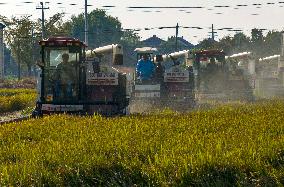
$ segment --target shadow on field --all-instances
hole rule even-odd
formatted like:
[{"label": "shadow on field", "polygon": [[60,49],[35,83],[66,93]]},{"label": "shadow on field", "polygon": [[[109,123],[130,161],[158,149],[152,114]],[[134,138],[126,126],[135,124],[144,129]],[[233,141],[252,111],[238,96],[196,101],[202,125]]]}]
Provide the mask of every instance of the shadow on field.
[{"label": "shadow on field", "polygon": [[210,166],[212,167],[207,167],[203,169],[197,174],[189,174],[184,176],[181,180],[179,186],[206,186],[210,187],[215,186],[213,187],[228,186],[277,186],[275,179],[270,176],[263,171],[260,174],[259,170],[258,172],[251,171],[253,170],[245,169],[244,171],[240,171],[240,169],[231,167],[229,166],[222,167]]},{"label": "shadow on field", "polygon": [[280,151],[275,157],[268,159],[267,158],[267,162],[274,168],[277,169],[281,169],[284,165],[284,151]]},{"label": "shadow on field", "polygon": [[[165,181],[160,181],[142,172],[139,168],[135,169],[125,169],[123,166],[117,165],[109,167],[95,167],[87,171],[86,169],[68,169],[64,171],[60,171],[59,173],[61,181],[60,185],[65,186],[135,186],[164,186],[164,185],[185,187],[190,186],[206,186],[210,187],[231,186],[278,186],[279,184],[268,174],[263,171],[255,171],[247,169],[242,170],[236,169],[228,166],[224,167],[218,166],[220,167],[213,166],[204,168],[197,173],[185,175],[180,179],[174,179],[170,177]],[[43,176],[41,180],[41,184],[49,186],[59,185],[58,183]],[[280,178],[280,182],[283,186],[283,180]],[[161,172],[165,174],[166,170]]]},{"label": "shadow on field", "polygon": [[[153,179],[145,174],[142,173],[140,169],[126,169],[122,166],[118,165],[116,165],[109,167],[95,167],[87,171],[85,168],[81,170],[79,169],[72,169],[68,171],[64,172],[59,172],[63,182],[62,186],[159,186],[159,184]],[[42,183],[49,186],[49,185],[53,186],[55,182],[52,182],[47,179],[42,178]]]}]

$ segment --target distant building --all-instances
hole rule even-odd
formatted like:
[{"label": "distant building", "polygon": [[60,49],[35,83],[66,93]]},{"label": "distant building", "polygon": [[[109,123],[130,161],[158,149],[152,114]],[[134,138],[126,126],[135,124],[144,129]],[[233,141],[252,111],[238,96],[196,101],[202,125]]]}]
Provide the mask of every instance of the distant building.
[{"label": "distant building", "polygon": [[[155,35],[153,35],[153,36],[143,41],[142,40],[143,46],[152,47],[154,47],[158,49],[159,52],[164,53],[169,53],[174,51],[175,49],[175,36],[172,36],[167,39],[167,41],[165,41]],[[178,37],[178,50],[192,49],[196,46],[192,44],[183,38],[183,35],[182,37]]]},{"label": "distant building", "polygon": [[183,38],[183,35],[182,37],[178,37],[178,42],[180,43],[185,47],[189,49],[193,48],[196,46],[194,45]]},{"label": "distant building", "polygon": [[142,41],[144,45],[145,46],[149,47],[153,47],[158,48],[161,44],[162,42],[166,42],[155,35],[153,35],[153,36],[143,41]]}]

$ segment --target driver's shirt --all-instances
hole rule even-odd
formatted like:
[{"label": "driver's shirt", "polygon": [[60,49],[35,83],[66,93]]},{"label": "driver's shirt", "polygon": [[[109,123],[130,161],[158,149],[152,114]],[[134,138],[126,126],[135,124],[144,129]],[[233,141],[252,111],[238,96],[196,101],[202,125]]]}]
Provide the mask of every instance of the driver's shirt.
[{"label": "driver's shirt", "polygon": [[72,83],[71,84],[75,82],[76,74],[74,66],[70,63],[61,63],[59,64],[58,64],[57,68],[56,72],[57,70],[57,76],[58,74],[57,78],[61,83],[62,84],[68,84]]},{"label": "driver's shirt", "polygon": [[136,73],[140,76],[138,77],[142,80],[150,80],[152,77],[155,70],[155,66],[152,61],[148,60],[146,60],[140,59],[137,64],[136,69]]}]

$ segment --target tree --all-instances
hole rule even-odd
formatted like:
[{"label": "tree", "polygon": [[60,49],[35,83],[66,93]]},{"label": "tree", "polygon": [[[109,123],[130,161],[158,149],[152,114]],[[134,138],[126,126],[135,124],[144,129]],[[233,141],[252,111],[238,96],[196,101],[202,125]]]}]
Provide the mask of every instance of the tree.
[{"label": "tree", "polygon": [[280,54],[281,52],[281,45],[282,33],[277,31],[269,31],[265,37],[264,40],[264,48],[265,50],[263,51],[265,54],[267,56],[276,54]]},{"label": "tree", "polygon": [[32,33],[34,22],[30,21],[30,16],[23,16],[19,18],[13,17],[10,19],[5,18],[7,17],[1,17],[0,19],[5,23],[7,27],[5,30],[5,40],[10,49],[11,49],[12,55],[18,64],[18,77],[20,80],[21,76],[21,65],[25,65],[27,67],[29,77],[31,74],[31,68],[33,64],[32,58],[33,52],[33,40]]},{"label": "tree", "polygon": [[212,38],[209,38],[205,39],[198,43],[200,44],[196,45],[199,47],[197,48],[204,49],[216,49],[217,47],[218,42],[214,40],[210,39]]},{"label": "tree", "polygon": [[[71,32],[71,27],[70,22],[64,22],[63,19],[65,15],[64,13],[58,13],[52,16],[47,20],[45,20],[45,23],[46,37],[62,35],[69,35]],[[39,18],[37,25],[39,25],[41,24],[41,20]],[[42,28],[38,29],[41,30],[41,29]]]},{"label": "tree", "polygon": [[128,30],[130,31],[124,31],[120,41],[119,43],[124,47],[124,64],[127,66],[133,66],[136,64],[136,60],[134,52],[134,49],[138,47],[141,47],[142,45],[140,41],[140,37],[137,33],[133,33],[135,32]]},{"label": "tree", "polygon": [[[88,14],[88,23],[89,27],[88,32],[88,45],[90,48],[94,48],[105,45],[113,43],[116,43],[120,41],[123,35],[123,33],[120,21],[118,19],[108,15],[106,13],[104,10],[96,9],[89,13]],[[83,13],[76,16],[72,16],[70,21],[67,25],[71,26],[71,32],[70,34],[74,37],[84,41],[84,15]]]},{"label": "tree", "polygon": [[[40,58],[39,47],[40,46],[36,45],[37,41],[41,40],[41,20],[34,21],[30,19],[30,16],[14,17],[10,19],[4,16],[0,16],[0,21],[4,22],[6,26],[5,33],[5,41],[8,47],[11,51],[13,57],[18,65],[18,78],[20,79],[22,70],[27,68],[28,76],[32,76],[32,67],[35,67],[35,61]],[[66,33],[70,33],[70,26],[62,21],[65,14],[59,13],[54,15],[45,21],[45,28],[47,36],[60,35],[65,35]]]},{"label": "tree", "polygon": [[233,52],[236,53],[237,53],[249,50],[250,44],[250,38],[243,33],[241,31],[240,33],[236,33],[233,38],[232,40],[233,44]]},{"label": "tree", "polygon": [[[141,44],[138,34],[130,30],[123,30],[121,23],[117,18],[107,15],[104,10],[96,9],[89,13],[88,14],[88,23],[89,27],[88,32],[88,48],[94,48],[115,43],[119,43],[124,46],[124,61],[126,65],[132,66],[134,60],[133,55],[134,57],[133,50]],[[63,25],[66,31],[68,31],[70,36],[77,38],[84,41],[84,14],[80,14],[76,16],[72,16],[70,20]]]},{"label": "tree", "polygon": [[227,54],[229,54],[233,52],[234,45],[233,38],[229,36],[225,36],[224,38],[220,39],[220,41],[215,44],[216,48],[221,49]]},{"label": "tree", "polygon": [[264,50],[264,39],[263,35],[262,30],[258,29],[252,29],[251,34],[251,44],[250,48],[252,52],[253,51],[256,57],[257,58],[258,58],[262,57],[265,51]]}]

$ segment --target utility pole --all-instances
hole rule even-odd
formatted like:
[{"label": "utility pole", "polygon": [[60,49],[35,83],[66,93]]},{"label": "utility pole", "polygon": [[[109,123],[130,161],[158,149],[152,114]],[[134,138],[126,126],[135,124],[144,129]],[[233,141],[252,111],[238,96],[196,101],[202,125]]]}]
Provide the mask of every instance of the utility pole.
[{"label": "utility pole", "polygon": [[85,0],[85,33],[84,31],[85,35],[85,43],[88,47],[88,15],[87,8],[88,4],[87,6],[87,0]]},{"label": "utility pole", "polygon": [[44,16],[44,10],[49,9],[49,7],[44,7],[44,3],[42,2],[40,2],[40,6],[39,6],[35,9],[39,9],[42,10],[42,21],[41,19],[42,23],[42,39],[46,38],[45,37],[45,32],[44,19],[45,19]]},{"label": "utility pole", "polygon": [[178,35],[179,27],[178,22],[176,26],[176,30],[175,43],[175,51],[177,51],[178,45]]},{"label": "utility pole", "polygon": [[[31,36],[32,34],[32,62],[35,63],[35,43],[34,36],[35,32],[34,34],[34,29],[32,26]],[[36,79],[36,65],[33,65],[33,73]]]},{"label": "utility pole", "polygon": [[0,23],[0,79],[4,79],[4,58],[5,60],[4,51],[4,30],[3,30],[6,26],[4,24]]},{"label": "utility pole", "polygon": [[211,35],[212,41],[215,41],[214,29],[214,25],[212,23],[212,28]]}]

